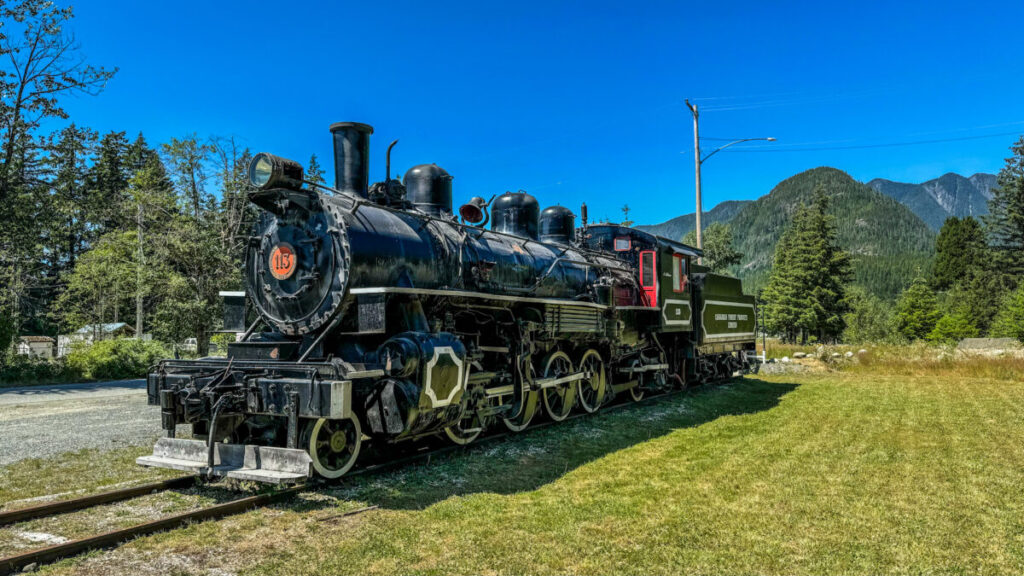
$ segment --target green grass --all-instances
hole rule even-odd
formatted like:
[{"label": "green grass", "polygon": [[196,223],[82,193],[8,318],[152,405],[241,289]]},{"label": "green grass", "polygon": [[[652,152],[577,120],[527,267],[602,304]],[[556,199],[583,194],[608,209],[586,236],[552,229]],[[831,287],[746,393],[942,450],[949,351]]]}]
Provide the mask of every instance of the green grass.
[{"label": "green grass", "polygon": [[[878,362],[872,369],[759,377],[537,431],[520,438],[306,495],[287,504],[141,539],[114,552],[63,562],[45,570],[55,573],[159,573],[204,574],[215,568],[242,574],[609,574],[780,574],[869,573],[1018,574],[1024,568],[1024,370],[994,371],[991,378],[962,373],[888,374]],[[340,512],[370,505],[380,508],[358,516],[338,517]]]},{"label": "green grass", "polygon": [[18,501],[61,493],[60,499],[68,499],[99,491],[119,483],[142,483],[182,475],[178,472],[136,466],[134,462],[137,457],[153,452],[149,447],[133,447],[109,451],[84,450],[45,459],[38,458],[23,460],[0,468],[0,509],[10,509],[28,506],[35,503]]}]

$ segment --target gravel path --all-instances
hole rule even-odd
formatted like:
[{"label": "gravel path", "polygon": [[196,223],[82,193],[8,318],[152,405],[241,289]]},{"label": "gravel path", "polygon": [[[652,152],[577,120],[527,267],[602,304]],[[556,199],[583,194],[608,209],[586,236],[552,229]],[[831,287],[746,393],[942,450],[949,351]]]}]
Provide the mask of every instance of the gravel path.
[{"label": "gravel path", "polygon": [[160,434],[160,408],[146,405],[145,380],[0,389],[0,467],[26,458],[43,457],[90,448],[105,450],[132,445],[151,445]]}]

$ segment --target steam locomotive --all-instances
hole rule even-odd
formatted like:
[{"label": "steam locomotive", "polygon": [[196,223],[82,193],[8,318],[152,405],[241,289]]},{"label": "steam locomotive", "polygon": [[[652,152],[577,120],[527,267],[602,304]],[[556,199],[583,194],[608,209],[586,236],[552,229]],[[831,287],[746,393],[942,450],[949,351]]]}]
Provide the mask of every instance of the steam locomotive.
[{"label": "steam locomotive", "polygon": [[[720,379],[755,368],[756,307],[737,279],[712,273],[696,263],[700,250],[626,226],[587,223],[585,203],[581,209],[582,225],[577,229],[573,211],[558,205],[541,210],[531,194],[507,192],[488,201],[476,196],[453,213],[451,175],[435,164],[413,166],[400,181],[390,177],[390,146],[385,181],[368,185],[369,125],[346,122],[333,124],[335,187],[306,183],[301,165],[266,153],[257,154],[249,167],[250,201],[261,209],[245,254],[245,292],[233,295],[243,308],[226,306],[241,334],[246,301],[255,320],[223,358],[161,361],[147,377],[148,402],[160,406],[164,436],[138,464],[269,483],[293,483],[314,477],[341,478],[369,448],[378,454],[412,442],[438,438],[465,445],[497,426],[516,432],[526,429],[540,412],[553,421],[563,421],[575,410],[591,413],[622,396],[639,401],[647,392]],[[192,438],[176,438],[177,428],[189,424]]]}]

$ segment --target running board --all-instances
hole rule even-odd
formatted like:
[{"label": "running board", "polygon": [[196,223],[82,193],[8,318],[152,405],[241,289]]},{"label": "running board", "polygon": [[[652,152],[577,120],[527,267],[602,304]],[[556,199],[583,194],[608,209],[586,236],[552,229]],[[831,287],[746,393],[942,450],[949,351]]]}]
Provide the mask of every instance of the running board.
[{"label": "running board", "polygon": [[140,457],[136,461],[137,465],[186,471],[205,476],[220,476],[237,479],[276,484],[292,484],[306,481],[312,474],[312,458],[303,450],[251,445],[216,443],[214,449],[214,465],[211,470],[207,464],[207,443],[200,440],[161,438],[155,443],[153,455]]}]

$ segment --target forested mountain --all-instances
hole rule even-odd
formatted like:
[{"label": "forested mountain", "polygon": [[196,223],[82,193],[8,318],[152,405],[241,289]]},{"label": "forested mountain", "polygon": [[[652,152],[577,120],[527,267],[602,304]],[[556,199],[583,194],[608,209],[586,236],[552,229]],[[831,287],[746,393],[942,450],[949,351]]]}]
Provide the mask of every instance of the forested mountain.
[{"label": "forested mountain", "polygon": [[926,269],[931,266],[935,234],[926,224],[906,207],[866,185],[855,181],[846,173],[833,168],[823,167],[806,171],[782,181],[767,195],[745,206],[730,222],[737,250],[744,255],[738,271],[740,277],[749,282],[744,289],[754,292],[766,283],[775,246],[800,204],[810,204],[815,187],[821,186],[829,197],[829,212],[837,217],[839,244],[853,256],[854,282],[885,298],[894,298],[914,278],[917,268]]},{"label": "forested mountain", "polygon": [[[690,213],[672,219],[660,224],[635,226],[638,229],[674,240],[680,240],[688,233],[695,228],[695,213]],[[711,210],[704,213],[702,220],[702,231],[715,222],[727,223],[746,206],[754,202],[749,200],[733,200],[721,202]]]},{"label": "forested mountain", "polygon": [[937,231],[948,217],[980,216],[988,213],[988,200],[992,197],[991,189],[996,186],[996,175],[981,173],[966,177],[951,172],[940,177],[920,184],[901,183],[879,178],[869,181],[868,185],[880,192],[895,199],[907,207],[929,225],[932,229]]}]

